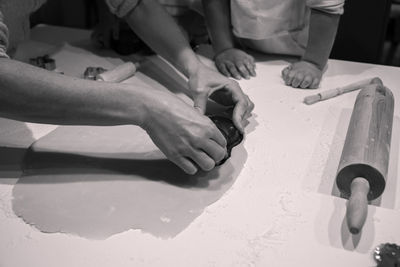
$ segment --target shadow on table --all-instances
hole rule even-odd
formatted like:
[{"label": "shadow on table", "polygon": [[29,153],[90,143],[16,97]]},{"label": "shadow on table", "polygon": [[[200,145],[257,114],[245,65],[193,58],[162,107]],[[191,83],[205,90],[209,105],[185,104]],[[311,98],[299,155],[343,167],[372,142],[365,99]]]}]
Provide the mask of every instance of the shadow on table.
[{"label": "shadow on table", "polygon": [[28,148],[35,140],[30,129],[22,122],[11,120],[3,118],[0,118],[0,184],[13,184],[16,182],[16,178],[20,177],[22,173],[22,169],[23,159]]},{"label": "shadow on table", "polygon": [[187,175],[172,163],[164,158],[147,160],[119,158],[107,158],[69,154],[68,153],[28,152],[24,176],[20,178],[13,191],[13,209],[16,214],[43,232],[59,232],[76,234],[82,237],[93,239],[104,239],[116,234],[132,229],[141,231],[163,238],[171,238],[183,231],[191,222],[203,212],[205,208],[221,198],[232,185],[238,176],[248,155],[242,145],[238,145],[232,152],[232,157],[222,165],[207,173],[201,172],[193,176]]},{"label": "shadow on table", "polygon": [[345,215],[346,211],[346,202],[338,198],[334,198],[334,210],[330,217],[328,228],[329,242],[331,246],[338,248],[343,248],[349,251],[353,251],[365,254],[365,253],[369,253],[374,245],[375,234],[374,217],[376,210],[375,206],[369,206],[366,222],[361,232],[356,235],[352,235],[349,231]]}]

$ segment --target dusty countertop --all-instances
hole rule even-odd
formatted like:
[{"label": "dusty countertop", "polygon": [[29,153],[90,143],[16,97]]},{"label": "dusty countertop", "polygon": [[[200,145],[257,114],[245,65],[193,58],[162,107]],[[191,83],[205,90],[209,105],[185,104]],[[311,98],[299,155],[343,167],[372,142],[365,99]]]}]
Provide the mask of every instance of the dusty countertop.
[{"label": "dusty countertop", "polygon": [[[400,243],[400,187],[397,179],[398,175],[400,123],[400,107],[396,102],[387,187],[381,199],[369,205],[367,221],[361,234],[353,237],[348,232],[344,218],[347,200],[340,198],[334,180],[351,112],[357,92],[353,92],[336,98],[309,106],[302,103],[305,96],[367,78],[378,76],[394,94],[395,100],[399,99],[400,69],[395,67],[331,60],[319,90],[314,91],[294,89],[284,85],[279,72],[289,63],[286,59],[259,57],[257,61],[257,77],[239,82],[244,91],[248,94],[255,104],[254,114],[247,129],[241,152],[245,156],[234,180],[213,203],[205,203],[201,211],[170,237],[151,231],[143,231],[133,227],[97,240],[73,233],[44,233],[34,226],[24,222],[13,210],[14,189],[21,174],[18,164],[4,164],[0,170],[0,266],[376,266],[371,254],[375,247],[382,243]],[[0,162],[22,159],[23,151],[35,141],[59,127],[53,125],[26,124],[7,120],[0,120]],[[73,45],[83,44],[90,34],[85,31],[47,26],[41,26],[32,32],[32,42],[25,44],[25,49],[45,52],[44,43],[57,46],[63,39]],[[176,223],[158,214],[153,214],[164,223]],[[141,82],[149,82],[144,77]]]}]

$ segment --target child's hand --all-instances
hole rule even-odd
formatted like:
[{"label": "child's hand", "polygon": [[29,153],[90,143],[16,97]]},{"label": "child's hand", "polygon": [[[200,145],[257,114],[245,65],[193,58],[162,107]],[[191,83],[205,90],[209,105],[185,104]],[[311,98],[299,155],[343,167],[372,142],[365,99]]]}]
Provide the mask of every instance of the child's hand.
[{"label": "child's hand", "polygon": [[249,80],[250,76],[256,77],[255,69],[255,65],[254,58],[243,51],[235,48],[231,48],[225,50],[221,52],[215,56],[215,63],[218,70],[223,74],[228,77],[232,77],[239,80],[242,77]]},{"label": "child's hand", "polygon": [[282,76],[284,81],[286,85],[291,86],[295,88],[300,88],[307,89],[305,88],[313,89],[318,88],[322,75],[322,71],[318,67],[312,63],[305,61],[300,61],[292,64],[288,66],[282,70]]}]

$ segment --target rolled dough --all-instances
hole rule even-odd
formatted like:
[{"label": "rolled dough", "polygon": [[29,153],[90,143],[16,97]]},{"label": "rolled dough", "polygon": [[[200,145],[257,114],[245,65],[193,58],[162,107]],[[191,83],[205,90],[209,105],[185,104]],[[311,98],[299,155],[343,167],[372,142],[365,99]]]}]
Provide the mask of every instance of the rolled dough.
[{"label": "rolled dough", "polygon": [[239,174],[247,157],[246,152],[241,144],[234,148],[230,159],[220,166],[208,173],[201,172],[193,176],[188,176],[176,166],[167,160],[141,128],[133,126],[100,127],[86,126],[62,126],[33,144],[25,158],[24,174],[13,189],[13,211],[27,223],[32,225],[41,231],[51,233],[58,232],[69,233],[92,239],[105,239],[112,235],[132,229],[139,229],[156,237],[167,238],[175,236],[186,228],[208,206],[219,199],[232,185]]}]

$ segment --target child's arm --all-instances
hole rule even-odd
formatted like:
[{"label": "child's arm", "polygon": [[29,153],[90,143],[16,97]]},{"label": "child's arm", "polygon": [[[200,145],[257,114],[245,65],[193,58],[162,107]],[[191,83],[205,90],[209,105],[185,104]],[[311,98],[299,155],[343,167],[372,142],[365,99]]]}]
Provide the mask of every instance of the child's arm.
[{"label": "child's arm", "polygon": [[230,0],[202,0],[205,15],[210,33],[215,55],[214,57],[216,66],[221,73],[228,77],[232,76],[237,79],[244,78],[248,79],[252,76],[256,76],[254,58],[243,51],[236,48],[234,38],[231,27],[230,16]]},{"label": "child's arm", "polygon": [[339,14],[332,14],[313,9],[311,11],[309,34],[309,37],[307,47],[305,53],[300,61],[292,64],[287,67],[281,72],[286,85],[303,88],[311,88],[313,89],[318,87],[322,76],[322,72],[325,67],[329,57],[335,38],[339,22],[340,16]]},{"label": "child's arm", "polygon": [[240,131],[244,132],[245,117],[250,115],[253,108],[253,104],[243,92],[237,83],[225,77],[216,71],[207,67],[201,62],[193,51],[180,29],[172,18],[156,0],[141,0],[139,4],[124,17],[126,21],[139,37],[149,45],[152,49],[171,63],[187,77],[189,81],[189,92],[194,102],[194,106],[205,114],[206,104],[210,96],[214,96],[214,93],[225,96],[225,102],[220,104],[231,102],[228,104],[234,107],[233,120],[234,124]]}]

